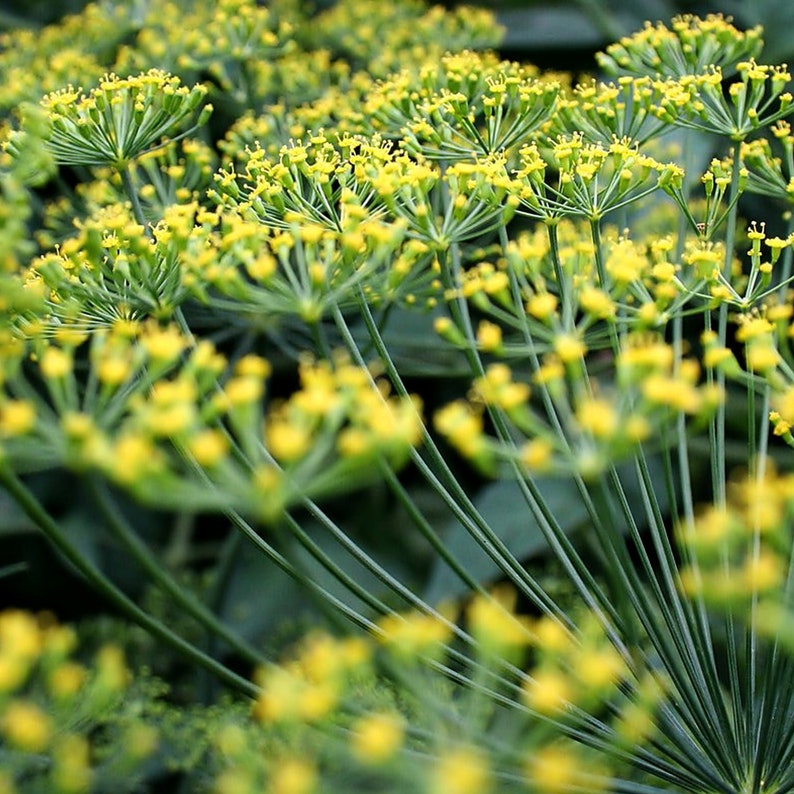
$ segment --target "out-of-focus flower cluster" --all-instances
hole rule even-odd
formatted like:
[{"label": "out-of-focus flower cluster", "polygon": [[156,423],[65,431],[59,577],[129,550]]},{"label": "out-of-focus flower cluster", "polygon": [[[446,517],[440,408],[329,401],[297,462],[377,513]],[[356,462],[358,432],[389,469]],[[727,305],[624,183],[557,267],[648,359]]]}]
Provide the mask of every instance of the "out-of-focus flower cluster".
[{"label": "out-of-focus flower cluster", "polygon": [[[237,509],[265,520],[277,520],[283,510],[301,500],[337,493],[370,481],[378,468],[372,466],[380,456],[398,466],[420,439],[420,407],[414,400],[391,397],[385,384],[378,388],[368,371],[341,359],[336,362],[304,359],[300,366],[300,386],[285,400],[268,400],[265,385],[271,369],[267,361],[251,353],[230,364],[208,339],[196,342],[175,327],[121,318],[107,331],[92,334],[89,346],[82,345],[85,335],[68,328],[32,346],[34,363],[25,369],[28,377],[10,377],[0,403],[0,452],[4,464],[30,471],[62,466],[79,471],[98,470],[148,503],[172,508],[185,503],[217,509]],[[87,365],[90,372],[86,380],[81,370]]]},{"label": "out-of-focus flower cluster", "polygon": [[3,761],[0,771],[0,789],[4,792],[51,791],[60,794],[97,791],[111,785],[120,791],[134,790],[141,778],[141,768],[158,745],[158,731],[123,704],[132,684],[122,650],[114,645],[103,645],[92,659],[82,662],[77,660],[77,636],[73,629],[58,624],[51,615],[36,615],[20,610],[0,611],[0,751]]},{"label": "out-of-focus flower cluster", "polygon": [[[262,689],[252,715],[270,735],[282,739],[278,751],[265,757],[254,751],[256,735],[234,723],[218,733],[217,745],[226,762],[215,783],[218,794],[271,788],[278,791],[335,791],[344,782],[352,788],[390,785],[399,790],[462,794],[502,790],[553,793],[580,787],[596,792],[609,789],[609,770],[591,752],[566,739],[547,742],[537,728],[538,714],[563,721],[573,733],[584,725],[586,710],[609,704],[614,714],[607,732],[614,743],[651,737],[654,712],[663,694],[661,682],[630,683],[630,665],[608,641],[592,616],[584,616],[578,629],[568,628],[552,617],[530,619],[515,612],[515,594],[503,588],[473,597],[458,625],[448,609],[436,614],[417,612],[385,615],[374,628],[374,639],[338,638],[316,633],[306,637],[288,661],[262,669],[257,677]],[[508,743],[495,731],[503,707],[510,709],[517,737]],[[445,678],[453,668],[459,680],[470,680],[470,686],[457,691]],[[457,649],[455,634],[470,646],[468,658]],[[391,685],[383,686],[383,677],[395,676]]]},{"label": "out-of-focus flower cluster", "polygon": [[[212,774],[218,794],[386,789],[451,794],[514,790],[548,794],[609,789],[611,757],[681,787],[681,759],[707,743],[716,704],[727,733],[732,719],[720,681],[701,693],[710,605],[748,608],[756,625],[772,634],[791,619],[776,594],[787,582],[791,483],[761,465],[747,482],[727,488],[721,448],[730,388],[750,394],[754,449],[765,451],[779,438],[794,446],[794,364],[791,298],[793,227],[774,235],[737,215],[745,192],[766,196],[791,213],[794,160],[788,69],[760,63],[760,30],[740,31],[725,17],[684,17],[625,38],[600,57],[608,79],[577,84],[481,50],[498,43],[499,29],[487,11],[343,0],[309,18],[296,0],[151,3],[96,4],[40,34],[8,33],[0,41],[0,222],[0,476],[64,469],[109,483],[158,510],[224,513],[262,544],[288,529],[372,612],[361,612],[314,581],[315,593],[371,631],[372,639],[309,635],[290,661],[261,668],[253,722],[231,721],[217,732]],[[10,611],[0,615],[0,737],[15,766],[0,787],[25,774],[46,775],[55,792],[88,790],[107,763],[75,719],[94,708],[114,669],[121,694],[124,668],[114,651],[102,651],[93,672],[70,661],[68,632]],[[508,590],[473,592],[461,618],[435,610],[347,536],[317,504],[385,478],[407,515],[442,556],[448,551],[394,472],[408,462],[539,614],[524,618]],[[558,607],[492,530],[454,477],[457,454],[488,476],[510,476],[590,609],[581,619]],[[426,339],[446,377],[429,423],[398,364],[401,341],[390,321],[425,323],[431,313],[437,337]],[[591,574],[534,486],[538,475],[560,478],[585,498],[605,569]],[[299,526],[308,513],[415,612],[397,612],[337,567]],[[714,510],[694,516],[691,482],[676,490],[675,475],[689,476],[688,438],[708,427]],[[660,140],[670,130],[715,136],[726,145],[703,163]],[[704,789],[737,790],[729,739],[705,765]],[[616,467],[628,458],[637,465],[639,506],[630,504]],[[681,568],[663,521],[683,503]],[[662,504],[648,471],[658,455],[669,504]],[[283,569],[300,578],[302,569],[268,546]],[[647,551],[638,517],[644,511],[652,541]],[[615,514],[623,518],[629,542],[610,523]],[[267,525],[267,541],[243,522]]]}]

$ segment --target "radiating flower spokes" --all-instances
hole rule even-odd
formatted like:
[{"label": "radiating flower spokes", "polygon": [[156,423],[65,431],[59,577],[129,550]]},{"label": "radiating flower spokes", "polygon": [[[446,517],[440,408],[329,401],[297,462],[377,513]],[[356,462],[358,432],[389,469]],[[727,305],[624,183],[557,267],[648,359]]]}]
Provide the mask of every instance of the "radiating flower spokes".
[{"label": "radiating flower spokes", "polygon": [[670,124],[722,135],[730,140],[740,142],[756,131],[773,124],[794,112],[791,93],[785,90],[791,81],[791,76],[786,67],[757,64],[753,59],[736,65],[740,78],[732,82],[726,92],[723,88],[723,73],[717,66],[701,73],[653,83],[654,89],[645,96],[649,111]]},{"label": "radiating flower spokes", "polygon": [[274,522],[290,504],[365,483],[376,475],[379,458],[399,467],[412,447],[420,444],[420,405],[417,399],[390,397],[385,386],[375,388],[366,372],[342,359],[335,363],[304,360],[300,367],[301,387],[285,401],[265,407],[262,402],[271,366],[254,354],[238,361],[227,378],[221,377],[229,362],[208,342],[195,343],[176,328],[155,323],[118,322],[108,331],[93,334],[89,348],[90,388],[83,387],[76,371],[79,349],[86,337],[62,335],[59,341],[40,338],[33,345],[36,352],[35,377],[0,392],[0,450],[3,460],[35,471],[61,466],[80,472],[97,471],[150,504],[174,507],[186,499],[207,509],[231,508]]},{"label": "radiating flower spokes", "polygon": [[[638,151],[629,141],[614,140],[608,145],[586,141],[579,133],[554,141],[547,156],[533,143],[526,146],[520,151],[519,167],[514,176],[523,183],[519,195],[521,205],[520,214],[549,221],[566,216],[577,216],[596,221],[613,211],[640,199],[656,190],[660,183],[671,178],[681,170],[673,164],[665,165]],[[547,169],[557,176],[552,183],[546,178]]]},{"label": "radiating flower spokes", "polygon": [[[50,125],[47,145],[57,162],[70,165],[103,165],[122,170],[138,157],[159,146],[163,137],[171,134],[193,115],[204,100],[208,88],[200,84],[188,88],[176,77],[159,70],[153,69],[139,75],[120,77],[111,73],[105,75],[96,87],[86,93],[81,89],[67,88],[49,94],[41,101]],[[208,120],[212,108],[208,105],[203,108],[195,126],[200,126]],[[10,145],[13,152],[13,140]]]},{"label": "radiating flower spokes", "polygon": [[[697,381],[701,370],[695,360],[679,363],[674,371],[674,351],[654,335],[629,335],[615,362],[616,390],[605,394],[588,376],[586,363],[587,347],[575,335],[558,333],[533,378],[535,387],[549,395],[544,410],[531,400],[531,385],[514,380],[510,366],[502,362],[491,364],[484,375],[474,381],[468,402],[461,399],[442,408],[434,417],[435,427],[458,452],[489,474],[497,474],[499,465],[513,461],[532,473],[563,474],[570,471],[587,479],[597,477],[610,466],[633,454],[639,445],[663,433],[664,426],[680,413],[703,421],[722,401],[720,390]],[[518,439],[494,438],[486,432],[483,408],[502,412],[519,433]]]},{"label": "radiating flower spokes", "polygon": [[376,86],[362,108],[373,129],[385,135],[401,138],[407,151],[417,156],[448,162],[484,157],[510,149],[519,144],[551,117],[560,87],[556,82],[537,79],[536,70],[513,63],[499,61],[493,55],[465,52],[445,55],[440,64],[424,67],[418,76],[407,70]]},{"label": "radiating flower spokes", "polygon": [[676,78],[701,72],[710,67],[720,67],[727,74],[731,74],[739,62],[758,56],[763,46],[761,26],[742,31],[732,25],[732,19],[715,13],[703,18],[687,14],[673,18],[671,25],[646,23],[642,30],[608,47],[605,53],[599,53],[597,57],[601,68],[611,74],[625,74],[633,76],[664,77]]},{"label": "radiating flower spokes", "polygon": [[652,91],[650,78],[624,76],[611,83],[596,82],[577,84],[572,91],[559,99],[555,112],[551,119],[551,127],[565,135],[580,133],[591,143],[599,142],[608,147],[615,139],[635,142],[639,147],[666,131],[666,125],[649,111],[643,97]]},{"label": "radiating flower spokes", "polygon": [[747,170],[746,191],[772,197],[788,206],[794,201],[794,140],[789,122],[781,120],[771,128],[771,132],[782,151],[782,158],[774,155],[772,143],[767,138],[759,138],[743,143],[740,152],[740,156]]}]

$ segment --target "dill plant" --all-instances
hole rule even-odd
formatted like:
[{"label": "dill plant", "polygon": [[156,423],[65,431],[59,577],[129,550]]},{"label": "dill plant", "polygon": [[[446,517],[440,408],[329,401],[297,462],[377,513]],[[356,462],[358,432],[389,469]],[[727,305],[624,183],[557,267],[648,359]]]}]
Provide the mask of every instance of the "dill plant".
[{"label": "dill plant", "polygon": [[[476,48],[496,45],[499,31],[484,12],[429,10],[419,3],[342,3],[308,21],[297,3],[225,1],[185,12],[164,1],[124,10],[98,4],[44,32],[41,46],[61,54],[56,72],[30,67],[25,33],[5,37],[0,69],[28,77],[0,95],[0,108],[18,111],[4,126],[0,205],[8,232],[0,243],[0,484],[68,561],[126,617],[252,701],[251,716],[234,705],[207,708],[205,736],[192,753],[196,783],[219,793],[381,790],[460,794],[489,791],[774,794],[794,790],[791,506],[794,498],[786,444],[794,446],[794,362],[791,349],[792,155],[790,75],[785,67],[760,64],[761,30],[739,31],[724,17],[682,17],[623,39],[599,57],[608,79],[578,85]],[[14,760],[0,781],[9,790],[31,773],[58,791],[100,790],[105,756],[77,734],[53,727],[64,711],[57,686],[31,697],[46,641],[40,623],[22,612],[0,614],[0,753]],[[310,594],[327,628],[307,634],[282,662],[216,609],[242,555],[261,555]],[[85,483],[96,512],[96,532],[106,533],[191,628],[138,604],[46,508],[26,476],[53,469],[71,471]],[[421,546],[457,577],[468,596],[435,604],[411,571],[383,562],[338,501],[379,483],[404,520],[405,556]],[[189,589],[131,518],[124,495],[166,514],[206,513],[229,526],[206,594]],[[514,482],[512,511],[541,536],[570,589],[561,597],[515,549],[464,486],[461,457],[483,477]],[[393,332],[394,317],[424,324],[446,398],[417,390],[417,369]],[[498,572],[494,587],[438,529],[439,515],[452,515]],[[751,191],[773,200],[783,216],[742,219],[740,198]],[[52,174],[63,195],[44,207],[33,186]],[[715,143],[710,163],[694,162],[692,140],[708,132]],[[737,453],[728,425],[743,413],[743,444]],[[566,509],[583,513],[585,532],[570,534]],[[354,12],[366,34],[350,38],[344,21]],[[86,59],[66,45],[83,28]],[[89,674],[71,666],[74,693]],[[35,257],[26,228],[37,224]],[[157,752],[152,735],[140,757]]]}]

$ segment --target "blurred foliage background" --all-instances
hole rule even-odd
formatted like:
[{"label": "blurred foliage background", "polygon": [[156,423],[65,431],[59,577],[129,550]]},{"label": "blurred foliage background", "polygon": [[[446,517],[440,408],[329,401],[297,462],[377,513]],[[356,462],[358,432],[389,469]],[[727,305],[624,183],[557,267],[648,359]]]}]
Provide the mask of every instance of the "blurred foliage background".
[{"label": "blurred foliage background", "polygon": [[[580,75],[597,72],[595,53],[617,39],[641,28],[645,21],[669,21],[675,14],[720,12],[732,15],[739,28],[762,24],[767,45],[761,59],[769,63],[788,62],[794,55],[794,3],[769,0],[690,3],[673,0],[571,0],[551,3],[522,0],[482,0],[476,4],[493,10],[506,31],[500,53],[505,57]],[[0,495],[0,570],[12,575],[0,576],[0,602],[33,609],[56,608],[62,620],[72,620],[104,608],[77,576],[72,576],[31,523],[4,494]],[[342,521],[359,545],[376,556],[405,583],[430,600],[461,595],[450,572],[424,548],[408,548],[402,528],[407,518],[394,504],[385,488],[375,488],[356,498],[353,513],[349,502],[329,506],[329,513]],[[288,601],[293,618],[314,614],[305,591],[261,558],[242,555],[233,563],[221,604],[215,604],[222,616],[249,639],[269,637],[285,618],[283,606]],[[45,505],[80,544],[83,551],[128,592],[146,598],[145,578],[126,564],[118,548],[93,530],[88,498],[81,498],[81,484],[75,477],[42,475],[30,483]],[[168,566],[197,579],[191,583],[201,588],[201,578],[223,551],[215,521],[191,515],[174,517],[140,508],[127,500],[124,510],[147,542],[158,548]],[[477,506],[521,560],[543,554],[544,544],[540,531],[512,512],[514,483],[484,483],[462,468],[457,474],[474,495]],[[454,362],[433,357],[449,357],[449,347],[430,351],[432,317],[422,324],[414,315],[396,318],[389,324],[390,346],[407,369],[413,367],[414,382],[421,392],[435,372],[454,369]],[[466,563],[468,571],[480,581],[487,581],[496,573],[490,560],[468,537],[460,524],[432,504],[432,495],[418,483],[410,483],[411,493]],[[44,25],[83,8],[83,0],[7,0],[0,5],[0,29]],[[587,520],[570,506],[572,484],[564,482],[548,483],[549,497],[565,516],[566,530],[574,534]],[[330,590],[335,588],[327,573],[307,556],[305,567]],[[305,6],[317,13],[334,5],[333,0],[318,0]],[[450,396],[436,380],[431,391],[440,402]],[[378,587],[363,570],[350,570],[366,586]],[[555,577],[544,558],[539,564],[549,579]],[[168,612],[167,603],[152,605],[156,612]],[[128,0],[144,9],[147,0]],[[447,2],[450,9],[463,3]],[[372,525],[380,529],[373,538]]]},{"label": "blurred foliage background", "polygon": [[[794,3],[777,0],[722,0],[718,2],[679,2],[672,0],[566,0],[555,2],[524,0],[482,0],[465,3],[449,0],[440,4],[450,8],[465,4],[486,7],[494,11],[507,31],[501,51],[506,55],[552,68],[590,70],[595,68],[593,53],[615,40],[640,28],[645,21],[668,21],[677,14],[688,13],[703,15],[717,12],[733,16],[738,27],[764,25],[766,45],[763,56],[767,62],[788,62],[794,54],[794,39],[790,34],[794,21]],[[73,13],[85,6],[85,0],[64,0],[56,4],[49,0],[5,0],[0,6],[0,29],[47,24],[66,14]],[[335,0],[317,0],[304,3],[308,9],[320,11],[333,5]],[[145,0],[128,0],[134,4],[145,6]]]}]

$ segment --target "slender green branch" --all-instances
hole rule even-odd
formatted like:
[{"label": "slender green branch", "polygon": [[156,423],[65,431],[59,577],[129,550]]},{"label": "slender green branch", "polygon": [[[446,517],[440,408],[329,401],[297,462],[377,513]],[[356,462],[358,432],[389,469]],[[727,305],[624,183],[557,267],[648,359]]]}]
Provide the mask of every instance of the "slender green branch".
[{"label": "slender green branch", "polygon": [[125,192],[130,200],[134,216],[136,220],[142,227],[146,235],[151,239],[153,235],[144,215],[133,176],[133,171],[134,165],[129,162],[120,172]]},{"label": "slender green branch", "polygon": [[263,664],[264,659],[260,652],[232,631],[224,624],[190,592],[176,581],[159,563],[154,555],[130,526],[116,504],[112,500],[106,486],[100,483],[94,478],[89,478],[89,485],[92,494],[99,507],[108,527],[130,555],[162,590],[173,598],[174,602],[182,608],[210,632],[221,638],[246,661],[253,665]]},{"label": "slender green branch", "polygon": [[81,553],[51,516],[47,513],[36,498],[15,474],[6,463],[0,462],[0,482],[29,518],[40,528],[55,547],[98,592],[130,619],[198,665],[208,670],[229,686],[247,695],[254,696],[258,693],[258,687],[203,652],[174,632],[167,626],[143,610],[127,596]]}]

